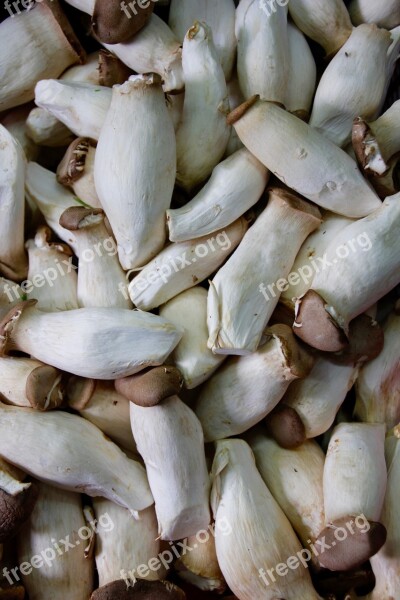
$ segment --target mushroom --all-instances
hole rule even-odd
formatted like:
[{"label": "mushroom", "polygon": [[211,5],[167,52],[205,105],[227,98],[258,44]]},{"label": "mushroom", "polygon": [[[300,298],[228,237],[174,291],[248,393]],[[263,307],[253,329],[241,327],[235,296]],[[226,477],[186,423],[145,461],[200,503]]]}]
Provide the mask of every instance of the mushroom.
[{"label": "mushroom", "polygon": [[15,537],[32,512],[38,497],[38,488],[36,484],[32,482],[24,482],[25,474],[14,467],[8,464],[0,458],[0,543],[6,543]]},{"label": "mushroom", "polygon": [[[62,490],[79,491],[93,497],[103,496],[132,511],[133,516],[138,517],[137,511],[143,510],[153,504],[153,499],[148,483],[145,470],[140,463],[130,459],[96,427],[85,419],[62,411],[39,412],[32,409],[9,406],[0,403],[0,456],[40,480]],[[17,431],[24,432],[18,438],[18,444],[14,443]],[[49,452],[49,439],[51,443],[51,452]]]},{"label": "mushroom", "polygon": [[115,380],[115,390],[133,403],[142,407],[152,407],[157,405],[167,398],[178,394],[182,388],[183,382],[182,376],[180,372],[177,368],[170,366],[161,366],[152,368],[138,374],[124,378]]},{"label": "mushroom", "polygon": [[356,25],[363,23],[375,23],[380,27],[388,29],[391,29],[400,25],[400,7],[397,0],[382,0],[378,3],[373,0],[352,0],[349,6],[349,12],[352,22]]},{"label": "mushroom", "polygon": [[237,71],[239,83],[244,96],[248,98],[255,94],[259,95],[261,99],[284,104],[288,86],[290,57],[289,52],[287,17],[287,3],[281,3],[270,12],[262,2],[255,2],[251,0],[242,0],[237,9],[235,27],[238,48],[237,53]]},{"label": "mushroom", "polygon": [[[125,270],[133,269],[147,263],[163,248],[166,239],[165,212],[170,205],[174,186],[176,170],[175,133],[165,102],[160,77],[154,74],[133,76],[125,83],[113,88],[111,105],[101,132],[96,152],[94,170],[95,186],[102,206],[107,216],[117,241],[120,263]],[[128,150],[121,153],[121,146]]]},{"label": "mushroom", "polygon": [[245,356],[229,357],[216,373],[204,384],[197,399],[195,411],[202,424],[206,442],[213,441],[241,433],[249,429],[263,419],[278,404],[291,382],[308,374],[311,368],[312,360],[307,352],[298,345],[288,326],[284,325],[275,325],[265,331],[266,340],[257,351]]},{"label": "mushroom", "polygon": [[76,138],[69,146],[64,156],[57,169],[57,179],[59,183],[72,189],[77,197],[81,199],[90,206],[97,208],[102,208],[95,188],[94,179],[95,148],[92,142],[89,138]]},{"label": "mushroom", "polygon": [[321,224],[321,216],[319,210],[285,189],[270,188],[268,205],[245,235],[239,247],[231,257],[219,270],[211,282],[208,295],[208,321],[209,335],[208,346],[214,353],[247,354],[256,350],[259,345],[263,332],[279,300],[280,290],[288,286],[287,278],[300,247],[309,234]]},{"label": "mushroom", "polygon": [[305,37],[299,29],[289,21],[287,27],[289,50],[289,70],[284,103],[287,110],[305,121],[308,121],[311,109],[316,86],[316,80],[317,72],[314,58],[307,41]]},{"label": "mushroom", "polygon": [[186,600],[186,595],[182,590],[172,583],[168,581],[156,581],[152,582],[143,580],[139,580],[134,587],[129,588],[123,580],[117,580],[97,590],[91,595],[90,600],[180,600]]},{"label": "mushroom", "polygon": [[175,540],[194,535],[201,529],[206,529],[210,522],[209,499],[209,478],[205,458],[203,433],[201,425],[193,411],[176,396],[171,396],[156,406],[144,407],[130,403],[130,414],[132,430],[138,449],[145,463],[150,487],[154,497],[160,538],[164,540]]},{"label": "mushroom", "polygon": [[211,30],[206,24],[196,21],[187,32],[183,43],[182,56],[182,65],[185,82],[185,95],[181,121],[176,133],[177,161],[176,183],[188,192],[206,180],[223,157],[229,138],[230,129],[226,121],[226,116],[229,111],[228,93],[224,73],[214,44]]},{"label": "mushroom", "polygon": [[1,123],[8,131],[13,138],[18,141],[21,146],[25,156],[28,161],[32,161],[37,160],[40,150],[36,144],[35,141],[30,138],[27,125],[27,120],[30,110],[30,105],[24,105],[7,111],[6,116],[0,117]]},{"label": "mushroom", "polygon": [[269,172],[261,163],[244,148],[239,150],[221,162],[215,167],[209,180],[196,196],[182,207],[167,210],[167,223],[169,230],[169,239],[174,242],[182,242],[210,234],[229,225],[241,216],[259,200],[269,180]]},{"label": "mushroom", "polygon": [[[117,246],[114,239],[108,232],[105,225],[105,215],[101,209],[93,209],[81,207],[71,207],[60,216],[60,225],[66,229],[74,232],[77,243],[76,251],[79,259],[79,264],[77,284],[77,291],[78,303],[80,307],[97,307],[131,309],[132,305],[126,290],[127,286],[126,278],[117,257]],[[103,277],[105,272],[108,277]]]},{"label": "mushroom", "polygon": [[127,5],[122,5],[120,0],[95,0],[93,13],[92,24],[93,31],[97,39],[104,43],[111,44],[122,43],[129,40],[139,31],[144,27],[153,12],[154,6],[153,0],[143,3],[139,3],[140,10],[130,15]]}]

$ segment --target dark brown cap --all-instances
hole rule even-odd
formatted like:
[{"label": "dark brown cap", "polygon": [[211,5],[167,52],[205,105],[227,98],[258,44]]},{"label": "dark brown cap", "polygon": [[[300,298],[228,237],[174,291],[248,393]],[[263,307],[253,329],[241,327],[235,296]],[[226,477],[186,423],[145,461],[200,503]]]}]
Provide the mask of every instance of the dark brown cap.
[{"label": "dark brown cap", "polygon": [[64,389],[62,375],[57,369],[51,366],[43,364],[37,367],[29,374],[26,384],[26,395],[33,409],[44,411],[57,408],[62,404],[64,397]]},{"label": "dark brown cap", "polygon": [[94,10],[92,21],[93,32],[100,42],[110,44],[116,44],[125,42],[131,39],[136,33],[142,29],[150,17],[154,9],[154,0],[148,0],[134,3],[133,9],[125,2],[125,11],[120,0],[96,0]]},{"label": "dark brown cap", "polygon": [[348,335],[349,345],[341,351],[336,353],[330,354],[329,357],[332,361],[338,364],[352,365],[358,365],[376,358],[382,351],[384,344],[384,334],[382,329],[378,323],[367,314],[363,314],[358,316],[350,322]]},{"label": "dark brown cap", "polygon": [[299,447],[306,439],[306,433],[304,424],[296,410],[289,406],[283,404],[279,404],[266,418],[265,421],[269,435],[283,448],[290,449]]},{"label": "dark brown cap", "polygon": [[134,72],[126,66],[126,65],[113,54],[107,50],[103,49],[99,51],[99,64],[98,68],[99,72],[99,85],[107,87],[113,87],[113,85],[124,83]]},{"label": "dark brown cap", "polygon": [[57,170],[57,180],[61,185],[70,186],[84,175],[86,159],[91,143],[90,138],[78,137],[69,146],[63,158],[59,164]]},{"label": "dark brown cap", "polygon": [[137,580],[136,583],[129,585],[122,579],[108,584],[96,590],[91,596],[90,600],[181,600],[186,600],[186,594],[179,588],[170,582],[164,581],[157,581]]},{"label": "dark brown cap", "polygon": [[131,376],[115,380],[115,389],[133,403],[143,407],[149,407],[157,405],[166,398],[179,394],[183,384],[183,379],[179,370],[172,366],[165,366],[155,367]]},{"label": "dark brown cap", "polygon": [[5,543],[14,537],[31,514],[38,497],[38,486],[32,482],[30,486],[15,496],[12,495],[0,489],[0,543]]}]

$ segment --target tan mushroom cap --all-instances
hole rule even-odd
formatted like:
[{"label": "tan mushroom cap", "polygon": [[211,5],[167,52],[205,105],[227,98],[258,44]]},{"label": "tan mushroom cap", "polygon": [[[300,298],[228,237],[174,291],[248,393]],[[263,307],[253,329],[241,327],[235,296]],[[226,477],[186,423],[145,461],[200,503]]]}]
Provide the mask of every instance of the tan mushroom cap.
[{"label": "tan mushroom cap", "polygon": [[309,290],[296,304],[296,317],[293,326],[293,330],[296,336],[312,347],[325,352],[338,352],[344,349],[348,344],[348,340],[343,331],[333,320],[325,308],[325,302],[321,296],[313,290]]},{"label": "tan mushroom cap", "polygon": [[163,365],[163,366],[155,367],[131,376],[115,380],[115,389],[130,401],[139,406],[145,407],[149,407],[157,405],[165,399],[172,396],[178,395],[183,385],[183,378],[180,372],[176,367]]},{"label": "tan mushroom cap", "polygon": [[15,536],[32,512],[38,497],[38,488],[35,483],[31,483],[30,487],[24,490],[15,496],[13,496],[0,489],[0,543],[6,543]]},{"label": "tan mushroom cap", "polygon": [[280,446],[286,449],[296,448],[306,441],[306,433],[304,424],[299,415],[294,408],[283,404],[279,404],[266,418],[265,421],[268,433]]},{"label": "tan mushroom cap", "polygon": [[142,8],[142,3],[135,3],[134,8],[127,7],[128,14],[122,9],[120,0],[96,0],[94,10],[92,21],[93,32],[101,42],[111,44],[123,43],[131,39],[136,33],[142,29],[151,15],[154,9],[154,0],[148,0],[146,6]]},{"label": "tan mushroom cap", "polygon": [[78,137],[70,144],[63,158],[59,164],[57,170],[57,180],[61,185],[70,186],[84,175],[86,159],[92,141],[88,138],[82,137]]},{"label": "tan mushroom cap", "polygon": [[26,395],[32,407],[38,410],[50,410],[58,407],[63,403],[64,395],[62,377],[61,373],[55,368],[44,364],[35,368],[29,375],[26,384]]},{"label": "tan mushroom cap", "polygon": [[186,594],[179,588],[170,582],[164,581],[155,581],[139,580],[132,586],[128,586],[124,580],[117,580],[106,585],[96,590],[91,596],[90,600],[181,600],[186,600]]},{"label": "tan mushroom cap", "polygon": [[341,351],[329,355],[329,359],[338,364],[351,365],[355,365],[372,360],[380,354],[384,345],[384,332],[378,323],[367,314],[361,314],[351,321],[349,325],[349,334],[348,332],[349,345]]},{"label": "tan mushroom cap", "polygon": [[102,209],[91,208],[87,208],[79,206],[74,207],[70,207],[63,212],[59,220],[59,224],[66,229],[73,231],[77,231],[88,227],[95,226],[104,221],[105,215]]}]

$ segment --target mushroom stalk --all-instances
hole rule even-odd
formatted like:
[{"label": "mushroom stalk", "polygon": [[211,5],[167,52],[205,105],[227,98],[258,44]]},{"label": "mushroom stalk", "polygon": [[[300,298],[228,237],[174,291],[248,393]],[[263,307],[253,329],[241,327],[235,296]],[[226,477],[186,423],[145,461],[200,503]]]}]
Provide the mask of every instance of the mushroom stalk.
[{"label": "mushroom stalk", "polygon": [[190,536],[187,540],[188,545],[191,549],[190,553],[185,553],[175,562],[174,567],[181,579],[198,588],[204,591],[210,591],[219,594],[223,594],[226,589],[226,583],[219,566],[216,554],[215,541],[215,523],[208,528],[213,532],[206,540],[199,544],[197,536]]},{"label": "mushroom stalk", "polygon": [[184,242],[169,244],[159,253],[157,257],[147,264],[135,278],[129,283],[129,293],[132,301],[139,310],[150,310],[161,305],[177,295],[181,292],[194,286],[208,277],[225,261],[227,256],[237,247],[246,231],[248,224],[245,218],[240,218],[225,229],[217,232],[211,237],[203,237]]},{"label": "mushroom stalk", "polygon": [[166,236],[165,211],[170,207],[176,172],[175,132],[165,101],[160,79],[156,74],[131,76],[122,86],[114,86],[111,105],[100,136],[96,152],[94,176],[96,189],[102,206],[106,213],[118,244],[119,259],[123,268],[127,270],[141,266],[150,260],[163,248]]},{"label": "mushroom stalk", "polygon": [[47,313],[39,311],[31,304],[36,301],[30,301],[13,308],[0,325],[1,352],[4,352],[9,344],[11,348],[21,350],[35,358],[55,367],[83,377],[108,380],[131,375],[149,366],[162,364],[181,338],[182,333],[166,320],[150,313],[114,308],[85,308],[67,311]]},{"label": "mushroom stalk", "polygon": [[47,109],[35,107],[30,112],[26,121],[27,132],[29,137],[39,146],[58,147],[66,146],[74,140],[74,133],[69,129],[50,112]]},{"label": "mushroom stalk", "polygon": [[[94,577],[94,559],[85,557],[85,540],[90,529],[85,523],[80,494],[72,492],[62,491],[40,482],[38,500],[28,521],[18,537],[18,558],[24,586],[29,594],[30,600],[52,600],[57,597],[79,600],[87,598],[93,589]],[[61,539],[70,543],[69,548],[63,548],[61,543],[57,544]]]},{"label": "mushroom stalk", "polygon": [[39,79],[58,77],[68,67],[77,62],[83,62],[84,52],[68,21],[62,12],[57,0],[46,1],[21,12],[17,18],[9,17],[0,24],[0,37],[7,51],[2,53],[0,60],[0,70],[2,74],[2,84],[0,96],[0,111],[29,102],[34,98],[34,87]]},{"label": "mushroom stalk", "polygon": [[387,323],[383,326],[385,343],[382,351],[379,356],[361,368],[356,383],[356,391],[357,399],[355,409],[355,416],[363,422],[376,423],[384,423],[388,430],[400,423],[400,387],[399,383],[400,367],[400,359],[398,351],[398,343],[400,332],[400,316],[394,314],[389,317]]},{"label": "mushroom stalk", "polygon": [[95,557],[97,570],[99,577],[99,588],[120,578],[125,575],[127,584],[133,587],[136,579],[158,580],[164,578],[165,570],[159,561],[159,570],[147,567],[152,559],[156,559],[160,551],[160,541],[158,535],[158,525],[154,505],[139,513],[139,519],[135,520],[129,510],[103,498],[95,498],[93,502],[95,513],[98,519],[105,513],[113,525],[112,531],[98,528],[96,539]]},{"label": "mushroom stalk", "polygon": [[266,331],[267,341],[256,351],[246,356],[229,357],[217,372],[202,387],[196,405],[196,413],[202,424],[206,442],[212,441],[239,434],[249,429],[264,418],[279,402],[291,382],[298,378],[306,376],[310,370],[312,362],[309,355],[298,345],[288,325],[275,325]]},{"label": "mushroom stalk", "polygon": [[355,120],[353,127],[353,145],[358,161],[360,165],[367,175],[380,176],[385,175],[390,168],[391,159],[400,152],[400,100],[398,100],[382,115],[375,121],[367,123],[365,119],[360,118]]},{"label": "mushroom stalk", "polygon": [[399,596],[400,592],[400,520],[399,501],[398,503],[400,484],[400,434],[399,427],[396,427],[386,440],[385,447],[388,472],[388,478],[385,498],[381,520],[387,530],[387,538],[386,542],[379,552],[371,558],[371,564],[376,581],[373,591],[367,596],[367,600],[390,600]]},{"label": "mushroom stalk", "polygon": [[323,488],[323,476],[325,456],[319,445],[313,441],[307,441],[298,448],[294,449],[284,449],[272,439],[260,433],[249,434],[249,443],[254,453],[257,467],[266,485],[285,514],[302,543],[304,547],[309,547],[310,543],[316,540],[325,523]]},{"label": "mushroom stalk", "polygon": [[360,116],[368,120],[377,116],[387,88],[387,77],[391,78],[391,72],[387,74],[387,56],[392,40],[389,32],[374,25],[360,25],[354,29],[349,38],[330,63],[325,70],[317,88],[309,124],[337,145],[343,147],[351,141],[352,124],[355,117]]},{"label": "mushroom stalk", "polygon": [[235,30],[238,46],[237,69],[239,84],[246,99],[257,93],[261,99],[284,104],[288,85],[290,56],[289,51],[287,16],[287,4],[281,3],[271,11],[261,2],[252,0],[241,0],[236,12]]},{"label": "mushroom stalk", "polygon": [[375,23],[380,27],[388,29],[394,28],[400,24],[400,6],[397,0],[381,0],[377,2],[374,0],[352,0],[349,7],[349,12],[352,22],[356,25],[363,23]]},{"label": "mushroom stalk", "polygon": [[351,218],[360,218],[379,208],[381,202],[359,171],[354,160],[324,136],[304,122],[272,103],[252,99],[231,113],[230,117],[239,136],[246,147],[273,173],[289,187],[324,208]]},{"label": "mushroom stalk", "polygon": [[19,142],[23,150],[25,156],[28,161],[35,160],[38,158],[39,152],[40,150],[34,141],[29,136],[27,124],[27,118],[29,114],[29,105],[26,105],[12,109],[8,112],[4,118],[0,118],[1,124],[6,128],[13,138]]},{"label": "mushroom stalk", "polygon": [[186,241],[210,234],[231,224],[259,200],[268,182],[269,172],[246,148],[239,150],[217,165],[214,169],[210,179],[195,197],[181,208],[167,210],[167,220],[170,240],[174,242]]},{"label": "mushroom stalk", "polygon": [[117,246],[113,238],[108,232],[104,223],[105,215],[101,209],[87,209],[83,207],[69,208],[63,213],[60,219],[60,225],[65,228],[74,232],[77,242],[77,253],[79,260],[77,287],[77,299],[80,307],[96,307],[130,309],[133,307],[128,295],[126,278],[117,257]]},{"label": "mushroom stalk", "polygon": [[342,365],[336,364],[323,356],[318,356],[308,376],[303,380],[294,382],[289,388],[282,401],[283,406],[288,406],[295,410],[303,422],[307,438],[313,438],[323,434],[330,428],[348,392],[352,387],[357,376],[357,370],[351,365]]},{"label": "mushroom stalk", "polygon": [[17,280],[23,279],[27,272],[27,259],[24,247],[24,224],[25,206],[24,189],[26,161],[22,148],[19,143],[8,131],[4,126],[0,124],[0,272],[10,279]]},{"label": "mushroom stalk", "polygon": [[181,122],[176,132],[177,154],[177,184],[189,192],[208,178],[214,168],[222,159],[229,139],[230,129],[226,121],[226,116],[229,111],[228,93],[224,74],[214,44],[211,29],[204,23],[195,22],[185,36],[182,53],[182,62],[185,81],[185,96]]},{"label": "mushroom stalk", "polygon": [[152,14],[143,28],[130,41],[110,45],[103,43],[106,48],[113,53],[126,65],[138,74],[156,73],[162,78],[164,92],[181,91],[184,87],[184,78],[182,70],[182,51],[180,43],[166,23],[158,15]]},{"label": "mushroom stalk", "polygon": [[308,121],[312,105],[316,84],[316,66],[314,58],[307,41],[302,33],[296,26],[289,22],[288,27],[289,59],[289,72],[284,104],[287,110],[304,120]]},{"label": "mushroom stalk", "polygon": [[20,302],[24,296],[24,292],[20,286],[12,281],[4,278],[0,276],[0,314],[1,318],[6,315],[10,308],[14,306]]},{"label": "mushroom stalk", "polygon": [[[217,441],[212,473],[212,482],[211,503],[216,523],[223,522],[230,524],[230,534],[216,529],[215,543],[219,565],[229,587],[237,597],[246,600],[255,599],[272,600],[283,597],[287,600],[316,600],[320,598],[313,588],[301,546],[288,520],[268,489],[257,470],[251,449],[244,441],[234,439]],[[274,571],[269,581],[267,570],[270,572],[282,563],[281,575]],[[296,566],[289,567],[285,564],[290,557],[294,557]]]},{"label": "mushroom stalk", "polygon": [[210,284],[208,296],[208,320],[209,336],[208,345],[215,353],[228,354],[247,354],[256,350],[260,342],[264,330],[279,300],[280,290],[289,285],[286,279],[301,246],[309,234],[321,224],[321,216],[318,209],[299,198],[295,194],[279,188],[272,188],[268,205],[245,235],[237,250],[218,272]]},{"label": "mushroom stalk", "polygon": [[159,314],[177,327],[184,330],[181,340],[174,350],[169,359],[181,372],[187,389],[193,389],[208,379],[225,359],[225,355],[215,355],[207,346],[208,333],[207,324],[207,292],[204,288],[197,286],[179,294],[160,307]]},{"label": "mushroom stalk", "polygon": [[328,57],[338,51],[346,41],[352,32],[352,24],[346,7],[343,0],[297,0],[288,6],[290,14],[298,28],[308,37],[314,40],[323,47]]},{"label": "mushroom stalk", "polygon": [[52,367],[30,358],[22,358],[0,357],[0,393],[5,403],[23,407],[30,407],[39,410],[50,410],[59,407],[63,401],[64,395],[64,391],[62,381],[62,375],[59,371]]},{"label": "mushroom stalk", "polygon": [[175,540],[197,534],[199,530],[207,528],[210,522],[209,499],[209,478],[206,463],[202,428],[194,412],[180,400],[178,396],[171,396],[158,405],[150,407],[141,407],[131,402],[130,407],[131,426],[138,450],[145,463],[150,487],[154,497],[160,537],[164,540]]},{"label": "mushroom stalk", "polygon": [[[153,500],[144,469],[139,462],[130,459],[96,427],[85,419],[62,411],[41,412],[26,408],[8,406],[0,404],[0,456],[42,481],[64,490],[79,491],[93,497],[102,496],[120,505],[132,510],[133,514],[152,505]],[[51,439],[51,453],[47,450]]]},{"label": "mushroom stalk", "polygon": [[83,379],[78,377],[72,377],[68,382],[67,391],[68,403],[71,408],[79,412],[80,415],[95,425],[119,446],[132,454],[137,454],[136,445],[134,441],[130,425],[129,410],[129,402],[120,394],[114,388],[114,382],[107,382]]},{"label": "mushroom stalk", "polygon": [[235,25],[235,5],[233,0],[219,0],[216,2],[213,0],[172,0],[170,6],[169,19],[168,24],[171,29],[179,40],[183,42],[186,33],[195,21],[204,22],[208,24],[212,29],[212,33],[215,47],[225,75],[226,81],[230,81],[235,60],[236,50]]},{"label": "mushroom stalk", "polygon": [[29,240],[26,244],[28,251],[29,259],[28,280],[21,285],[28,296],[37,300],[40,310],[47,311],[64,311],[78,308],[77,287],[77,276],[75,270],[71,268],[72,253],[68,245],[50,242],[51,230],[46,227],[41,227],[33,240]]},{"label": "mushroom stalk", "polygon": [[[350,321],[368,309],[400,282],[400,273],[398,267],[398,258],[400,251],[400,239],[398,235],[398,229],[400,221],[400,194],[386,199],[379,209],[369,216],[354,222],[339,232],[329,246],[324,256],[327,267],[316,274],[311,287],[304,297],[298,300],[296,308],[296,320],[294,327],[296,334],[312,346],[325,350],[336,351],[335,340],[330,340],[332,327],[338,328],[338,335],[348,334]],[[370,253],[361,261],[358,249]],[[329,322],[329,327],[321,321]]]},{"label": "mushroom stalk", "polygon": [[95,85],[89,83],[51,79],[43,79],[37,83],[35,90],[35,101],[38,106],[47,110],[77,136],[88,137],[98,141],[111,101],[112,92],[108,87]]}]

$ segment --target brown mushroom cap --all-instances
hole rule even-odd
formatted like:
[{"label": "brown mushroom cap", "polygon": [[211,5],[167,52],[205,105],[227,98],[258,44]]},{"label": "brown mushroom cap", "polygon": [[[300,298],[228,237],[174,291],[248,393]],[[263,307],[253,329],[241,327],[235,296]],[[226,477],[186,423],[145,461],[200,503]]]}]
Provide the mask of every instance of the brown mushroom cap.
[{"label": "brown mushroom cap", "polygon": [[133,403],[143,407],[150,407],[158,404],[168,397],[178,395],[183,385],[183,379],[179,370],[172,366],[165,366],[155,367],[131,376],[115,380],[115,389]]},{"label": "brown mushroom cap", "polygon": [[[318,558],[321,567],[334,571],[346,571],[358,568],[372,556],[378,552],[385,542],[387,534],[386,529],[381,523],[377,522],[368,521],[369,529],[367,532],[365,527],[360,528],[355,525],[355,521],[358,517],[346,516],[334,521],[322,530],[317,539],[316,543],[318,548],[325,549],[320,554]],[[341,527],[340,538],[335,536],[336,530]],[[343,542],[339,540],[343,538]],[[321,540],[321,544],[317,543]],[[365,519],[365,526],[367,522]]]},{"label": "brown mushroom cap", "polygon": [[282,447],[286,449],[298,448],[306,439],[306,433],[304,424],[296,410],[289,406],[280,403],[265,419],[269,435]]},{"label": "brown mushroom cap", "polygon": [[90,401],[96,388],[96,380],[92,379],[89,379],[74,375],[68,380],[66,388],[66,394],[69,406],[75,410],[79,411],[84,409]]},{"label": "brown mushroom cap", "polygon": [[6,543],[15,536],[32,512],[38,497],[38,488],[36,484],[32,483],[29,488],[24,490],[15,496],[13,496],[0,489],[0,543]]},{"label": "brown mushroom cap", "polygon": [[318,293],[313,290],[309,290],[298,302],[296,306],[296,316],[293,328],[295,335],[309,345],[319,350],[329,352],[338,352],[344,349],[348,345],[348,341],[343,331],[333,320],[325,308],[325,303],[322,297]]},{"label": "brown mushroom cap", "polygon": [[98,67],[99,73],[99,85],[107,87],[111,87],[114,85],[124,83],[134,72],[126,66],[126,65],[108,50],[102,49],[99,53],[99,63]]},{"label": "brown mushroom cap", "polygon": [[84,174],[86,159],[91,143],[90,138],[78,137],[69,145],[66,152],[57,169],[57,180],[61,185],[70,186],[80,178]]},{"label": "brown mushroom cap", "polygon": [[61,374],[56,368],[44,364],[35,368],[28,376],[26,384],[26,395],[32,407],[38,410],[50,410],[59,407],[63,401],[63,387]]},{"label": "brown mushroom cap", "polygon": [[111,44],[123,43],[133,37],[136,33],[142,29],[151,15],[154,9],[154,0],[148,0],[146,2],[136,3],[132,9],[128,5],[127,10],[130,16],[122,9],[120,0],[96,0],[94,10],[92,21],[92,25],[93,31],[100,42]]},{"label": "brown mushroom cap", "polygon": [[104,221],[105,216],[102,209],[91,208],[87,208],[79,206],[75,206],[67,209],[63,212],[59,220],[59,224],[66,229],[73,231],[77,231],[86,227],[96,226]]},{"label": "brown mushroom cap", "polygon": [[186,594],[179,588],[170,582],[162,581],[155,581],[139,580],[132,586],[128,586],[124,580],[117,580],[98,589],[92,594],[90,600],[181,600],[186,600]]},{"label": "brown mushroom cap", "polygon": [[86,59],[86,53],[74,31],[69,21],[61,8],[58,0],[41,0],[41,6],[43,6],[50,11],[57,22],[60,30],[67,39],[76,54],[77,62],[83,64]]},{"label": "brown mushroom cap", "polygon": [[329,355],[330,360],[338,364],[355,365],[372,360],[380,354],[384,345],[384,334],[382,329],[378,323],[367,314],[362,314],[351,321],[349,325],[349,335],[348,333],[349,344],[344,350]]}]

